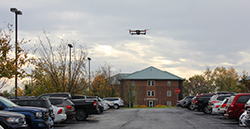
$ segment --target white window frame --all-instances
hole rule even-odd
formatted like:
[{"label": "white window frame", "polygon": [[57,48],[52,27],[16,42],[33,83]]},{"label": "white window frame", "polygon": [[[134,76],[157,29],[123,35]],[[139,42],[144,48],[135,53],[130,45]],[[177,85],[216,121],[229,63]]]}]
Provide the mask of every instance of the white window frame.
[{"label": "white window frame", "polygon": [[155,81],[153,80],[148,80],[147,83],[148,86],[155,86]]},{"label": "white window frame", "polygon": [[171,91],[169,91],[171,90],[167,91],[167,96],[170,97],[171,97]]},{"label": "white window frame", "polygon": [[171,81],[167,81],[167,86],[171,86]]},{"label": "white window frame", "polygon": [[155,91],[147,91],[147,96],[155,96]]},{"label": "white window frame", "polygon": [[130,82],[132,83],[132,86],[135,86],[135,81]]}]

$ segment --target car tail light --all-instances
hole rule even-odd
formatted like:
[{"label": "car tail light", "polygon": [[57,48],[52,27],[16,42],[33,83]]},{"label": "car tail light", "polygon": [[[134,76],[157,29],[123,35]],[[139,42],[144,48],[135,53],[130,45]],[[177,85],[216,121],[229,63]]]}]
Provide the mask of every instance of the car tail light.
[{"label": "car tail light", "polygon": [[198,103],[198,100],[195,100],[195,103]]},{"label": "car tail light", "polygon": [[179,103],[180,103],[180,101],[176,102]]},{"label": "car tail light", "polygon": [[197,98],[201,97],[199,96],[201,95],[197,96]]},{"label": "car tail light", "polygon": [[220,105],[216,105],[215,108],[219,108]]},{"label": "car tail light", "polygon": [[97,107],[97,102],[96,101],[93,103],[94,107]]},{"label": "car tail light", "polygon": [[59,109],[57,113],[57,114],[61,114],[62,113],[62,109]]},{"label": "car tail light", "polygon": [[212,101],[211,105],[212,103],[212,105],[218,101]]},{"label": "car tail light", "polygon": [[71,110],[73,107],[69,105],[65,107],[67,107],[67,109]]},{"label": "car tail light", "polygon": [[225,104],[226,103],[222,104],[222,108],[223,108],[227,105]]}]

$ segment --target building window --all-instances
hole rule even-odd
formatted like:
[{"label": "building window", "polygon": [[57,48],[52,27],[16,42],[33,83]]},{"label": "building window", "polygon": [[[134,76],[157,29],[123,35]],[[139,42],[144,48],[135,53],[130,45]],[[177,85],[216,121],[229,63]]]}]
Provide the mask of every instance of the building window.
[{"label": "building window", "polygon": [[167,91],[167,96],[171,96],[171,91]]},{"label": "building window", "polygon": [[132,86],[135,86],[135,81],[132,81]]},{"label": "building window", "polygon": [[167,86],[171,86],[171,81],[168,81],[167,84]]},{"label": "building window", "polygon": [[171,101],[167,101],[167,106],[171,106]]},{"label": "building window", "polygon": [[155,81],[150,80],[146,83],[148,83],[148,86],[155,86]]},{"label": "building window", "polygon": [[146,95],[151,96],[155,96],[155,91],[150,91],[146,92],[149,94]]}]

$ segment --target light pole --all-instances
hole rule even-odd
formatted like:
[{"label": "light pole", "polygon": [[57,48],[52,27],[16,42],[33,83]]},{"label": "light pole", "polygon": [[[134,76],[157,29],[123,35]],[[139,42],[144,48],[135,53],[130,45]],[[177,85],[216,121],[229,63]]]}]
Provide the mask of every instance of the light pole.
[{"label": "light pole", "polygon": [[16,66],[15,71],[15,98],[17,98],[17,73],[18,75],[17,70],[18,66],[17,65],[17,38],[18,40],[17,35],[18,37],[17,32],[17,17],[18,15],[22,15],[22,12],[19,10],[15,8],[10,8],[10,11],[14,13],[15,13],[15,68]]},{"label": "light pole", "polygon": [[69,89],[70,89],[71,75],[71,48],[73,47],[72,44],[68,44],[70,52],[69,50],[69,61],[70,59],[69,66]]},{"label": "light pole", "polygon": [[89,64],[89,87],[88,85],[89,94],[90,96],[90,62],[91,58],[89,57],[88,56]]}]

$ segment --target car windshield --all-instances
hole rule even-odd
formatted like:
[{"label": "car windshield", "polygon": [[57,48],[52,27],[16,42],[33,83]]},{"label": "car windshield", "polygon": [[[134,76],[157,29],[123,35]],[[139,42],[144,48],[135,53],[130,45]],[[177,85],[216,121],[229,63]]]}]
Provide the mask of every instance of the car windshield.
[{"label": "car windshield", "polygon": [[7,99],[3,97],[0,97],[0,101],[6,105],[6,106],[10,108],[12,107],[16,107],[20,106]]}]

